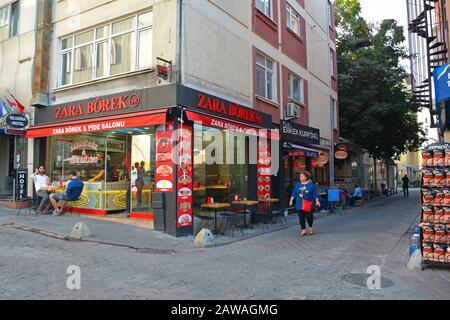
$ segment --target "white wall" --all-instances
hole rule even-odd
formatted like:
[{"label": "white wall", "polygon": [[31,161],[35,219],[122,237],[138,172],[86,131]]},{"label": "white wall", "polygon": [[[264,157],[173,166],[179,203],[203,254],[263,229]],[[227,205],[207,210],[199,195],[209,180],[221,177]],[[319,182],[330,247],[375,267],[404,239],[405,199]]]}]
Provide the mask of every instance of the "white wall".
[{"label": "white wall", "polygon": [[63,89],[57,89],[59,67],[59,52],[60,38],[92,28],[133,14],[142,11],[153,10],[153,41],[152,46],[153,66],[156,66],[156,57],[160,57],[173,62],[173,68],[176,68],[177,22],[177,0],[118,0],[114,1],[106,0],[81,1],[75,0],[63,0],[54,3],[53,28],[50,63],[50,94],[51,104],[60,104],[72,101],[118,92],[167,84],[163,80],[160,84],[159,79],[154,71],[139,73],[132,73],[126,76],[112,77],[98,81],[94,80],[82,85],[77,85]]},{"label": "white wall", "polygon": [[289,2],[302,16],[306,21],[308,56],[308,70],[305,69],[254,33],[252,26],[251,0],[186,0],[184,5],[185,13],[185,40],[182,51],[183,81],[185,85],[191,86],[251,107],[254,105],[253,90],[254,81],[252,51],[253,46],[279,62],[309,82],[309,99],[310,125],[320,129],[322,137],[332,141],[330,111],[330,97],[337,99],[337,94],[330,89],[329,48],[334,46],[329,39],[326,13],[327,7],[327,0],[306,0],[306,11],[295,1]]}]

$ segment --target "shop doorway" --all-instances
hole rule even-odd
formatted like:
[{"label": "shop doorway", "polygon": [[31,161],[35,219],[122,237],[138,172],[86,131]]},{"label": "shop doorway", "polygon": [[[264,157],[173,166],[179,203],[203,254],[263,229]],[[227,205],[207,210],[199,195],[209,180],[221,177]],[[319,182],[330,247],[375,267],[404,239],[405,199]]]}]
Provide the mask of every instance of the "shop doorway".
[{"label": "shop doorway", "polygon": [[143,218],[152,214],[152,192],[154,191],[155,171],[155,154],[156,156],[155,148],[156,142],[154,129],[150,129],[137,131],[131,134],[131,161],[130,165],[131,179],[130,183],[131,193],[129,193],[130,200],[130,217]]},{"label": "shop doorway", "polygon": [[283,181],[282,186],[282,198],[285,205],[287,205],[289,201],[292,191],[294,184],[298,182],[300,177],[300,173],[305,170],[309,170],[311,167],[311,163],[310,159],[305,156],[301,151],[295,154],[285,155],[282,158]]}]

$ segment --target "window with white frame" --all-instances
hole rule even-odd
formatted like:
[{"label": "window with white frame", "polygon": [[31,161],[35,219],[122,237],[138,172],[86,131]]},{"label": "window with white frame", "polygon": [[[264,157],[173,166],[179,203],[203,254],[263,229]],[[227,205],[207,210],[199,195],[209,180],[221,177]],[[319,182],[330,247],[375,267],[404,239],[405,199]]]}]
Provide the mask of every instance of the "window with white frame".
[{"label": "window with white frame", "polygon": [[289,73],[288,78],[288,86],[289,92],[288,97],[293,100],[300,104],[304,104],[305,103],[304,94],[304,81],[302,78],[298,77],[292,73]]},{"label": "window with white frame", "polygon": [[335,72],[334,59],[334,53],[333,49],[330,49],[329,59],[330,69],[330,73],[331,77],[335,77],[336,76]]},{"label": "window with white frame", "polygon": [[276,79],[276,75],[275,62],[267,57],[263,55],[258,53],[256,57],[256,94],[261,97],[276,102],[277,100]]},{"label": "window with white frame", "polygon": [[272,0],[256,0],[256,8],[265,14],[265,15],[271,19],[272,19]]},{"label": "window with white frame", "polygon": [[295,33],[300,37],[301,37],[301,19],[299,14],[289,5],[287,5],[287,27],[292,31]]},{"label": "window with white frame", "polygon": [[333,129],[338,129],[338,115],[336,101],[335,99],[331,98],[331,105],[333,124]]},{"label": "window with white frame", "polygon": [[333,28],[333,7],[331,2],[329,0],[327,3],[327,19],[329,27]]},{"label": "window with white frame", "polygon": [[8,39],[17,35],[18,34],[19,14],[19,1],[17,1],[1,7],[0,8],[0,41]]},{"label": "window with white frame", "polygon": [[119,20],[67,37],[62,38],[60,42],[60,67],[59,86],[63,86],[80,83],[87,81],[150,68],[152,64],[152,32],[153,12],[150,11]]}]

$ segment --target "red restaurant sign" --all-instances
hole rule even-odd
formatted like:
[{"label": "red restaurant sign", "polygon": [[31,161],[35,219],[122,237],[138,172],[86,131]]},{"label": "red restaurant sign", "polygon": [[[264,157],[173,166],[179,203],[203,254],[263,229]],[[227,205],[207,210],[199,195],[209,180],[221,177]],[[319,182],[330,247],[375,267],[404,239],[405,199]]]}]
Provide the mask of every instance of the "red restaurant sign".
[{"label": "red restaurant sign", "polygon": [[129,96],[127,95],[118,96],[106,99],[96,98],[83,103],[66,105],[59,106],[55,107],[55,119],[69,119],[74,117],[78,117],[86,114],[93,115],[98,115],[107,112],[119,110],[124,109],[137,108],[140,104],[140,96],[137,92]]},{"label": "red restaurant sign", "polygon": [[263,122],[262,116],[259,112],[251,110],[247,108],[243,108],[238,104],[228,102],[215,97],[208,96],[199,92],[198,97],[197,107],[201,109],[207,110],[211,112],[224,115],[237,120],[259,125]]},{"label": "red restaurant sign", "polygon": [[127,128],[148,126],[150,125],[166,123],[166,112],[161,112],[159,113],[155,113],[132,117],[117,117],[89,122],[85,121],[69,124],[61,124],[54,126],[46,126],[31,128],[27,131],[27,137],[32,138],[52,136],[59,136],[93,132],[114,130]]}]

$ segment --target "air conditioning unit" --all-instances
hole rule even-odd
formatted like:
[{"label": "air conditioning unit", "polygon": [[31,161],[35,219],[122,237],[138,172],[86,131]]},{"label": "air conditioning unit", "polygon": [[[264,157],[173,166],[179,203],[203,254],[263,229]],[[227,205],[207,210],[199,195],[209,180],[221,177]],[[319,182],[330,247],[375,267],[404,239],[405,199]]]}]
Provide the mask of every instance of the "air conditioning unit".
[{"label": "air conditioning unit", "polygon": [[292,119],[297,119],[300,117],[300,113],[299,106],[293,103],[289,103],[287,104],[286,113],[286,118],[287,120]]}]

